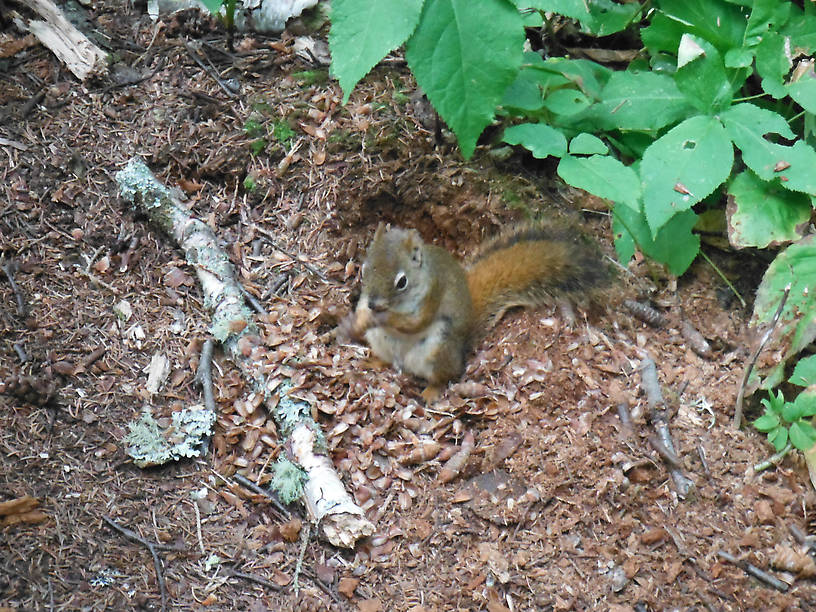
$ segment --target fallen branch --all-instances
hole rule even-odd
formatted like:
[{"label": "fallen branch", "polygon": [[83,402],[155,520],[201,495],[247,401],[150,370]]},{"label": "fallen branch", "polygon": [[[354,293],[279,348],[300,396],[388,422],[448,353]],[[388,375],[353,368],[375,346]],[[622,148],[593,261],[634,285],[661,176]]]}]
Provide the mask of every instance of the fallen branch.
[{"label": "fallen branch", "polygon": [[642,362],[641,369],[642,387],[646,395],[650,410],[651,420],[657,434],[657,438],[650,438],[650,442],[670,467],[670,472],[680,499],[685,499],[694,486],[694,482],[684,475],[679,466],[681,462],[677,456],[670,432],[665,410],[662,406],[664,402],[657,375],[655,362],[648,355]]},{"label": "fallen branch", "polygon": [[123,197],[138,207],[169,236],[173,238],[184,253],[189,264],[195,269],[203,291],[205,304],[212,312],[211,333],[222,345],[224,351],[258,393],[262,394],[292,457],[306,473],[302,500],[313,522],[319,525],[325,538],[335,546],[353,547],[358,540],[373,533],[374,527],[346,491],[332,463],[319,442],[319,426],[311,417],[311,406],[288,397],[280,380],[267,376],[262,358],[266,356],[258,330],[235,277],[234,269],[211,228],[201,221],[190,216],[188,212],[154,176],[141,160],[134,158],[116,176]]},{"label": "fallen branch", "polygon": [[22,5],[26,6],[38,14],[43,20],[22,20],[26,27],[39,39],[42,44],[54,53],[78,79],[83,80],[90,74],[107,70],[106,54],[67,20],[59,8],[50,0],[18,0]]},{"label": "fallen branch", "polygon": [[718,551],[717,554],[720,558],[739,567],[746,573],[767,585],[780,591],[784,592],[788,590],[789,585],[770,574],[746,561],[740,560],[730,554],[723,551]]}]

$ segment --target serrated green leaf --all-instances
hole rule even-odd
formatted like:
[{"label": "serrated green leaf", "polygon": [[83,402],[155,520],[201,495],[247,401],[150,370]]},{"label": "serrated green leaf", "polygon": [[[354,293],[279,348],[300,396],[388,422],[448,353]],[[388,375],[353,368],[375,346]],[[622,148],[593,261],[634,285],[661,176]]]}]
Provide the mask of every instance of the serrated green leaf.
[{"label": "serrated green leaf", "polygon": [[792,445],[802,451],[808,451],[816,442],[816,429],[806,422],[801,421],[791,424],[789,434]]},{"label": "serrated green leaf", "polygon": [[777,452],[779,452],[787,445],[788,437],[788,430],[785,426],[780,426],[768,433],[768,440],[774,447]]},{"label": "serrated green leaf", "polygon": [[576,157],[569,155],[563,157],[558,166],[557,172],[562,179],[571,185],[589,192],[599,197],[616,202],[624,202],[634,209],[638,209],[638,201],[640,197],[640,182],[636,173],[616,159],[605,155],[593,155],[589,157]]},{"label": "serrated green leaf", "polygon": [[755,49],[756,65],[757,72],[762,79],[761,83],[763,90],[778,100],[788,94],[784,84],[784,78],[790,69],[791,63],[786,52],[786,39],[777,32],[767,32]]},{"label": "serrated green leaf", "polygon": [[791,383],[800,386],[806,387],[810,385],[816,384],[816,354],[808,357],[800,359],[797,363],[792,374],[788,380]]},{"label": "serrated green leaf", "polygon": [[591,102],[586,95],[576,89],[568,88],[564,88],[552,92],[544,99],[544,106],[550,111],[558,115],[569,116],[579,113],[589,107]]},{"label": "serrated green leaf", "polygon": [[640,7],[638,3],[622,4],[616,3],[609,0],[513,0],[519,8],[532,8],[565,16],[580,22],[586,32],[599,36],[606,36],[619,31],[630,24]]},{"label": "serrated green leaf", "polygon": [[562,132],[543,123],[527,123],[507,128],[504,133],[503,141],[512,145],[521,145],[532,152],[533,156],[540,159],[550,156],[562,157],[566,154],[567,142]]},{"label": "serrated green leaf", "polygon": [[623,203],[614,205],[613,212],[613,235],[615,250],[619,261],[623,266],[627,265],[634,255],[636,248],[636,243],[633,235],[625,225],[620,220],[620,215],[614,213],[614,209],[620,207],[628,207]]},{"label": "serrated green leaf", "polygon": [[733,162],[733,148],[722,125],[713,117],[699,116],[690,118],[678,125],[652,144],[645,152],[640,167],[640,173],[644,188],[644,211],[653,235],[679,212],[686,210],[713,192],[729,176]]},{"label": "serrated green leaf", "polygon": [[767,181],[779,179],[780,185],[786,189],[816,195],[816,174],[813,170],[816,166],[816,151],[801,140],[796,141],[793,146],[779,145],[764,137],[767,133],[778,134],[787,139],[796,137],[782,116],[768,110],[746,103],[734,105],[722,113],[720,117],[730,138],[742,152],[744,163],[761,178]]},{"label": "serrated green leaf", "polygon": [[423,0],[378,0],[374,2],[367,0],[333,0],[332,5],[331,27],[329,38],[332,62],[331,71],[338,78],[344,94],[343,103],[347,102],[350,94],[354,87],[386,54],[403,44],[414,31],[419,21],[423,5]]},{"label": "serrated green leaf", "polygon": [[[606,144],[599,137],[586,133],[580,133],[573,138],[569,144],[569,153],[576,155],[588,155],[597,154],[604,155],[608,154],[609,150]],[[641,187],[638,182],[638,193]]]},{"label": "serrated green leaf", "polygon": [[616,72],[610,78],[600,94],[601,101],[592,106],[587,114],[596,121],[599,128],[605,130],[621,129],[626,130],[655,131],[687,116],[693,109],[670,76],[648,72]]},{"label": "serrated green leaf", "polygon": [[[625,233],[637,244],[646,255],[667,265],[672,274],[679,275],[686,271],[699,252],[700,240],[692,231],[697,221],[697,215],[689,210],[679,213],[661,228],[654,239],[643,212],[624,205],[620,205],[613,208],[613,230],[616,235]],[[623,263],[629,259],[620,258]]]},{"label": "serrated green leaf", "polygon": [[677,86],[684,95],[689,103],[704,113],[715,112],[730,105],[734,86],[741,86],[741,81],[733,85],[727,76],[722,57],[715,47],[703,39],[689,34],[684,34],[681,40],[680,48],[693,46],[695,50],[699,51],[693,59],[681,64],[682,59],[678,56],[678,69],[674,78]]},{"label": "serrated green leaf", "polygon": [[761,400],[761,404],[769,411],[780,414],[785,404],[784,396],[782,391],[779,389],[776,396],[774,396],[773,391],[769,391],[769,398]]},{"label": "serrated green leaf", "polygon": [[776,246],[797,240],[805,233],[807,223],[812,212],[812,207],[808,196],[783,189],[775,182],[764,181],[748,169],[733,178],[727,192],[733,197],[727,209],[728,217],[727,231],[730,243],[737,248],[751,247],[764,248],[770,245]]},{"label": "serrated green leaf", "polygon": [[816,284],[816,244],[813,236],[809,236],[781,251],[767,269],[757,292],[751,323],[753,327],[771,322],[787,287],[790,283],[790,291],[779,319],[773,329],[773,334],[769,343],[782,357],[764,365],[761,359],[754,368],[761,378],[760,387],[767,388],[777,383],[781,378],[786,362],[816,338],[816,291],[812,291]]},{"label": "serrated green leaf", "polygon": [[406,45],[405,58],[418,83],[423,89],[436,110],[456,135],[463,156],[467,159],[473,154],[477,140],[482,131],[493,119],[496,107],[510,84],[515,80],[522,60],[523,27],[518,11],[509,3],[502,0],[425,0],[419,23]]},{"label": "serrated green leaf", "polygon": [[812,68],[796,81],[787,86],[788,93],[803,109],[810,113],[816,113],[816,76]]},{"label": "serrated green leaf", "polygon": [[766,413],[752,422],[754,426],[759,432],[767,433],[778,427],[780,423],[780,419],[776,414],[770,413]]}]

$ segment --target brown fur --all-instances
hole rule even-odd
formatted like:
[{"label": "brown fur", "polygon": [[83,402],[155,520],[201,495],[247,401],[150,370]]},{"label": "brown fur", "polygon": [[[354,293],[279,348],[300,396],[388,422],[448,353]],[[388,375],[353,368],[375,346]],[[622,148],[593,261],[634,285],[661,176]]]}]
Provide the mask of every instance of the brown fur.
[{"label": "brown fur", "polygon": [[489,327],[499,320],[509,308],[517,306],[534,306],[555,300],[577,296],[584,297],[609,283],[609,272],[594,249],[587,245],[561,236],[552,228],[542,225],[527,225],[513,228],[484,244],[481,251],[469,266],[467,277],[475,313],[476,329]]}]

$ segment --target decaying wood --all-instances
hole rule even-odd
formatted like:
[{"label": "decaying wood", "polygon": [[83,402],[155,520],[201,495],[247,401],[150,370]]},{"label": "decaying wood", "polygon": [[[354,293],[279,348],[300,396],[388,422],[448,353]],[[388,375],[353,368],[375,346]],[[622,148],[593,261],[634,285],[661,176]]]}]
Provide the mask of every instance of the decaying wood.
[{"label": "decaying wood", "polygon": [[263,397],[290,449],[294,459],[308,474],[302,498],[312,520],[319,525],[323,536],[335,546],[353,547],[359,539],[372,534],[374,527],[345,489],[329,457],[321,451],[317,442],[319,426],[309,416],[310,410],[300,410],[298,420],[293,423],[292,401],[284,402],[279,382],[268,379],[261,358],[264,354],[258,330],[235,277],[234,269],[225,252],[220,248],[215,234],[208,225],[190,216],[188,212],[154,176],[142,161],[134,158],[116,176],[123,196],[146,213],[151,220],[176,241],[197,273],[204,295],[204,302],[212,311],[211,332],[221,344],[225,353],[241,371],[244,376]]},{"label": "decaying wood", "polygon": [[106,71],[106,53],[94,44],[68,21],[57,6],[50,0],[17,0],[23,5],[37,13],[43,20],[30,20],[24,21],[24,26],[42,42],[78,79],[83,80],[92,73],[100,73]]}]

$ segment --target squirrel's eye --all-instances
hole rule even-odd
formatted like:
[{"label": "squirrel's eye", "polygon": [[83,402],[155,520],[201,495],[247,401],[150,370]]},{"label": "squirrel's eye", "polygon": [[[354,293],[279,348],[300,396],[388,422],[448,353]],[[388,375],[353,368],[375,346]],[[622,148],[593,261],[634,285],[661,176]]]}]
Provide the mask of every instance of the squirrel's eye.
[{"label": "squirrel's eye", "polygon": [[395,278],[394,284],[396,289],[400,291],[404,290],[407,285],[407,277],[403,272],[399,272]]}]

